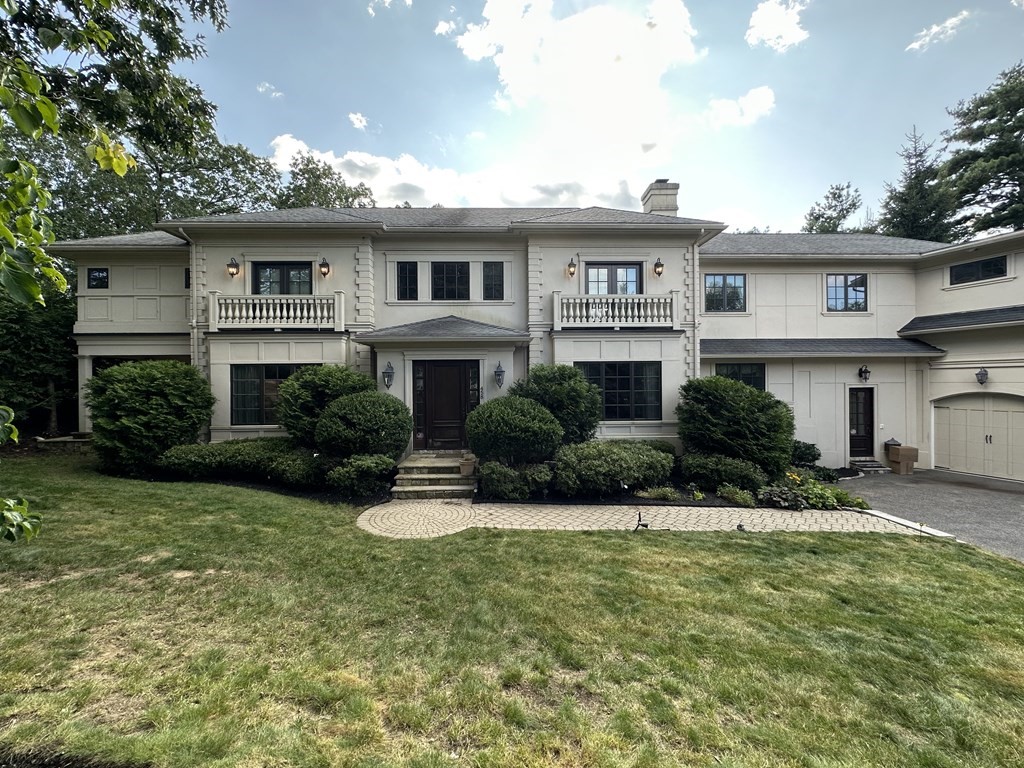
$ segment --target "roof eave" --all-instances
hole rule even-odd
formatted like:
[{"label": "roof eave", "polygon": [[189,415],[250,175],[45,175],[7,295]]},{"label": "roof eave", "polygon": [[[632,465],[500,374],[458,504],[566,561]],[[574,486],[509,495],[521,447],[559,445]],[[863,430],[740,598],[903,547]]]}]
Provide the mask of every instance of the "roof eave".
[{"label": "roof eave", "polygon": [[721,229],[681,224],[629,223],[526,223],[512,223],[511,229],[515,231],[547,231],[551,232],[604,231],[624,230],[633,232],[637,231],[694,235],[702,237],[709,231],[714,233],[708,235],[707,239],[723,231],[725,227]]},{"label": "roof eave", "polygon": [[929,334],[988,329],[1013,327],[1024,325],[1024,320],[1012,320],[996,323],[985,323],[962,325],[948,327],[934,328],[912,328],[907,330],[901,329],[896,333],[901,336],[914,336],[922,334]]},{"label": "roof eave", "polygon": [[936,349],[932,351],[902,351],[898,352],[854,351],[839,351],[827,353],[819,352],[775,352],[771,353],[755,352],[727,353],[709,353],[701,352],[700,359],[733,359],[742,358],[775,359],[808,358],[836,358],[840,357],[861,358],[895,358],[918,357],[939,357],[946,354],[946,350]]},{"label": "roof eave", "polygon": [[464,343],[525,342],[530,340],[529,334],[511,336],[386,336],[364,337],[357,334],[353,337],[353,341],[371,346],[375,343],[451,343],[455,342]]},{"label": "roof eave", "polygon": [[305,230],[309,231],[324,230],[330,231],[341,230],[380,233],[389,228],[382,222],[277,222],[259,221],[237,222],[214,222],[181,220],[160,222],[155,225],[154,229],[176,235],[181,231],[195,230],[206,231],[226,230],[230,231],[260,229]]}]

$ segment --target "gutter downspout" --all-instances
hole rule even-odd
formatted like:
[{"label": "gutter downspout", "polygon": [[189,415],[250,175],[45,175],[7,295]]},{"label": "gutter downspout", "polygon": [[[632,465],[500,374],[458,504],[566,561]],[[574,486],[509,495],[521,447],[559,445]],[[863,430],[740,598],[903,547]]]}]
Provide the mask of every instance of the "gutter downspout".
[{"label": "gutter downspout", "polygon": [[192,365],[198,367],[199,355],[198,316],[198,287],[196,261],[195,242],[185,234],[183,228],[179,226],[177,230],[180,237],[190,244],[190,278],[191,306],[189,322]]}]

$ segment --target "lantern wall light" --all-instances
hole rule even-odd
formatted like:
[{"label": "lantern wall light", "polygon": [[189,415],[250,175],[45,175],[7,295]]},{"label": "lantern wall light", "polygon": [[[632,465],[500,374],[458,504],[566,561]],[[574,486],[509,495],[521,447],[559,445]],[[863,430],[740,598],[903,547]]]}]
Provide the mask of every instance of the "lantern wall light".
[{"label": "lantern wall light", "polygon": [[664,265],[661,259],[659,257],[654,264],[654,273],[659,277],[663,276],[664,269]]},{"label": "lantern wall light", "polygon": [[975,374],[977,381],[980,385],[984,386],[988,380],[989,376],[989,373],[986,368],[980,368]]},{"label": "lantern wall light", "polygon": [[495,382],[499,389],[503,387],[504,382],[506,373],[501,364],[501,362],[499,362],[497,367],[494,372]]},{"label": "lantern wall light", "polygon": [[382,374],[383,383],[386,389],[390,389],[394,382],[395,372],[394,368],[391,362],[389,360]]},{"label": "lantern wall light", "polygon": [[858,375],[861,381],[867,383],[870,377],[871,372],[866,365],[862,365],[858,371]]},{"label": "lantern wall light", "polygon": [[577,265],[572,256],[568,265],[567,270],[569,277],[575,277],[577,269]]},{"label": "lantern wall light", "polygon": [[322,258],[319,264],[319,270],[322,276],[326,278],[330,272],[330,266],[326,259],[327,258]]},{"label": "lantern wall light", "polygon": [[229,275],[233,278],[239,274],[240,270],[240,266],[236,259],[233,256],[227,264],[227,271]]}]

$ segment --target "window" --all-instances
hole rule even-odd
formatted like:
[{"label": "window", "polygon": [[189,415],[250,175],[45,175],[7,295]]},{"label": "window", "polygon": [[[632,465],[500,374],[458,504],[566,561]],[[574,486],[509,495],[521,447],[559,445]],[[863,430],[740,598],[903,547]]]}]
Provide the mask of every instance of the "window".
[{"label": "window", "polygon": [[253,293],[259,295],[310,295],[312,291],[312,265],[308,263],[256,263],[253,269]]},{"label": "window", "polygon": [[705,285],[705,312],[746,312],[745,275],[741,274],[707,274],[704,279]]},{"label": "window", "polygon": [[766,366],[762,363],[718,363],[715,367],[715,374],[741,382],[761,391],[766,391]]},{"label": "window", "polygon": [[1007,256],[1000,256],[951,266],[949,276],[949,285],[956,285],[1003,277],[1007,276]]},{"label": "window", "polygon": [[495,300],[499,301],[504,300],[504,264],[501,262],[483,262],[483,300]]},{"label": "window", "polygon": [[661,362],[582,362],[575,364],[589,381],[603,389],[603,420],[660,420],[662,415],[661,398]]},{"label": "window", "polygon": [[275,409],[279,399],[279,387],[282,381],[303,366],[294,364],[249,364],[231,366],[231,425],[254,425],[277,424]]},{"label": "window", "polygon": [[831,312],[867,312],[867,274],[828,274],[826,278],[827,292],[827,310]]},{"label": "window", "polygon": [[619,294],[639,294],[642,287],[640,281],[640,265],[618,264],[595,264],[586,266],[586,293],[592,295]]},{"label": "window", "polygon": [[189,267],[186,267],[184,277],[184,289],[190,289],[191,285],[191,271]]},{"label": "window", "polygon": [[87,268],[87,287],[90,289],[109,289],[109,268]]},{"label": "window", "polygon": [[398,262],[396,265],[397,287],[397,299],[403,301],[416,301],[418,298],[418,264],[415,262]]},{"label": "window", "polygon": [[432,272],[432,300],[466,300],[470,299],[469,280],[469,262],[439,262],[431,264]]}]

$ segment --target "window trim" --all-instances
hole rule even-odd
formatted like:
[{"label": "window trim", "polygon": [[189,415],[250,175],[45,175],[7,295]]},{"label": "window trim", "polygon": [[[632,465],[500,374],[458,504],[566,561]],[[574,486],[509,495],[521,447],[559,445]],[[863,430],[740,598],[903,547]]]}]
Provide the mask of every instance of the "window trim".
[{"label": "window trim", "polygon": [[[430,261],[430,301],[435,302],[442,301],[457,302],[467,302],[471,300],[471,274],[470,261]],[[443,268],[455,266],[456,297],[442,296],[437,296],[437,275],[435,270],[439,267]],[[448,277],[445,273],[442,278],[447,282]],[[464,287],[465,297],[457,295],[463,292]],[[464,269],[464,275],[458,274]],[[464,277],[464,286],[460,283]],[[444,288],[447,295],[447,283]]]},{"label": "window trim", "polygon": [[[254,296],[310,296],[315,294],[316,281],[314,277],[314,262],[302,259],[293,261],[285,260],[281,261],[269,260],[254,260],[250,262],[251,280],[250,287]],[[298,267],[309,268],[309,293],[294,293],[290,292],[262,294],[259,290],[259,273],[261,268],[267,267],[286,270]],[[291,285],[290,279],[287,285]]]},{"label": "window trim", "polygon": [[[851,313],[862,314],[867,314],[870,308],[869,287],[869,273],[865,272],[850,273],[846,272],[831,272],[825,274],[825,312],[832,314],[847,314]],[[850,278],[860,278],[864,278],[864,295],[862,308],[850,308]],[[831,299],[829,282],[831,278],[841,277],[845,279],[842,286],[837,286],[843,288],[843,300],[844,306],[840,308],[831,308],[830,303]]]},{"label": "window trim", "polygon": [[[397,261],[395,264],[395,279],[396,301],[403,302],[414,302],[419,301],[419,262],[415,261]],[[411,295],[402,296],[403,277],[408,281],[411,277]],[[403,267],[409,268],[409,274],[402,276]],[[407,282],[406,287],[410,287]]]},{"label": "window trim", "polygon": [[[644,264],[639,261],[612,261],[597,260],[586,262],[583,266],[583,284],[585,296],[597,296],[644,295]],[[618,292],[618,282],[612,279],[612,273],[609,274],[609,290],[607,294],[592,293],[591,288],[591,282],[590,269],[606,268],[612,270],[619,268],[626,268],[635,269],[637,274],[637,289],[635,294],[623,293]]]},{"label": "window trim", "polygon": [[[662,421],[664,413],[664,396],[663,392],[664,382],[662,361],[631,360],[615,361],[598,360],[600,361],[574,361],[573,366],[582,371],[586,379],[602,389],[602,422],[643,422]],[[614,392],[623,392],[627,390],[607,390],[605,386],[606,376],[605,365],[629,365],[629,390],[628,390],[630,402],[626,404],[608,402],[605,396]],[[657,388],[638,390],[635,383],[639,375],[636,368],[640,365],[657,365]],[[657,404],[635,402],[637,391],[657,393]],[[626,417],[608,417],[608,407],[621,407],[627,405],[630,415]],[[636,414],[638,408],[655,408],[655,415],[639,417]],[[598,366],[599,376],[595,377],[588,375],[586,366]]]},{"label": "window trim", "polygon": [[[721,314],[726,313],[735,313],[740,314],[747,313],[748,300],[747,302],[748,277],[746,273],[738,273],[710,272],[704,274],[704,312],[709,313]],[[717,278],[715,277],[723,278],[723,305],[724,303],[724,290],[727,286],[724,280],[726,278],[742,278],[742,307],[738,309],[732,309],[725,307],[721,309],[712,309],[708,307],[708,287],[707,282],[708,278]]]},{"label": "window trim", "polygon": [[[280,426],[278,422],[267,419],[268,411],[266,400],[266,369],[271,366],[278,367],[287,366],[292,368],[289,376],[301,368],[310,365],[318,365],[318,363],[295,363],[291,362],[277,363],[269,363],[253,362],[251,363],[232,363],[229,368],[229,419],[231,427],[276,426]],[[259,401],[258,409],[260,421],[246,422],[236,420],[236,388],[235,370],[244,367],[253,367],[258,368],[260,372],[258,397]],[[284,381],[287,377],[279,378],[273,378],[272,381]]]},{"label": "window trim", "polygon": [[[111,271],[110,267],[86,267],[86,286],[88,290],[110,290],[110,275]],[[93,285],[93,273],[104,272],[103,285]]]},{"label": "window trim", "polygon": [[[714,362],[714,375],[719,376],[743,383],[761,391],[767,391],[767,364],[762,362],[753,362],[745,361],[741,362],[721,361]],[[744,367],[760,367],[760,386],[744,379],[741,371],[739,377],[733,376],[720,372],[719,368],[725,366],[735,366],[741,369]]]},{"label": "window trim", "polygon": [[[481,264],[482,300],[486,302],[505,301],[505,262],[501,261],[483,261]],[[488,270],[496,273],[497,281],[497,285],[489,285],[488,280]],[[489,287],[497,287],[497,295],[488,296],[488,291]],[[496,275],[492,275],[491,277],[492,281]]]},{"label": "window trim", "polygon": [[[1010,261],[1006,254],[994,256],[949,265],[946,271],[947,286],[955,288],[997,280],[1004,280],[1011,277],[1010,272]],[[982,276],[964,280],[953,281],[953,270],[960,267],[978,266],[979,276],[981,271],[981,265],[987,262],[994,262],[1002,260],[1003,271],[1002,275]]]}]

